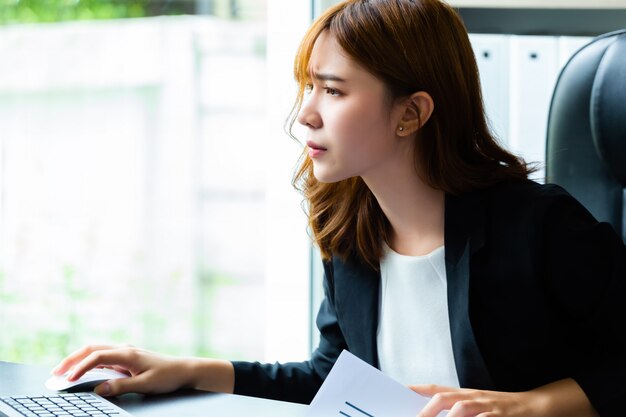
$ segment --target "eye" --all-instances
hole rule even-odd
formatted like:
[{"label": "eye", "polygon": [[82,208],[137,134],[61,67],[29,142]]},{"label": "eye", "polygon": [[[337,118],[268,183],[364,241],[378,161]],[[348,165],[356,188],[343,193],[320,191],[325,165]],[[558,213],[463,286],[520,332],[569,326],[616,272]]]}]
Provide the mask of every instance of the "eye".
[{"label": "eye", "polygon": [[340,96],[341,94],[339,91],[333,88],[329,87],[324,87],[324,89],[326,92],[328,94],[332,96]]},{"label": "eye", "polygon": [[306,83],[304,87],[304,91],[306,94],[310,94],[313,90],[313,84],[309,83]]}]

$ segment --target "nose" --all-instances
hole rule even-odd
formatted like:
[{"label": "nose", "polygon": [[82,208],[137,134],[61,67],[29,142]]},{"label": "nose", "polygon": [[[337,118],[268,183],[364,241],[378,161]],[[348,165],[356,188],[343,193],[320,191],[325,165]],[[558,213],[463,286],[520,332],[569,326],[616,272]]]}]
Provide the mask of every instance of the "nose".
[{"label": "nose", "polygon": [[319,112],[317,111],[314,93],[310,95],[305,97],[297,117],[297,121],[301,124],[307,127],[314,129],[321,127],[322,121]]}]

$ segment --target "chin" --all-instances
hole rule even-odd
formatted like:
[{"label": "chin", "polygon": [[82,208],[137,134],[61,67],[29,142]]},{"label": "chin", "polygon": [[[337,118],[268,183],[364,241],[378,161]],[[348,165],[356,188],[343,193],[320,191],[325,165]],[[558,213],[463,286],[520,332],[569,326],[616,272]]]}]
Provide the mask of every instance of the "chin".
[{"label": "chin", "polygon": [[320,169],[316,169],[315,164],[313,172],[314,176],[318,182],[323,183],[334,183],[350,178],[347,176],[343,176],[338,173],[334,173],[330,172]]}]

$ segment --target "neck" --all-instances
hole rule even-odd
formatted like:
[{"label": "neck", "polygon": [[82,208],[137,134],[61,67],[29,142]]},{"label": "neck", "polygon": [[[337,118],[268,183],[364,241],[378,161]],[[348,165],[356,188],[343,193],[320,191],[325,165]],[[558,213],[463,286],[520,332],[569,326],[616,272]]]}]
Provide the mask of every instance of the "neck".
[{"label": "neck", "polygon": [[394,251],[404,255],[416,256],[425,255],[444,244],[444,211],[445,193],[440,190],[433,189],[422,181],[416,172],[412,164],[399,164],[387,171],[384,175],[372,176],[363,179],[374,195],[391,226],[391,233],[389,245]]}]

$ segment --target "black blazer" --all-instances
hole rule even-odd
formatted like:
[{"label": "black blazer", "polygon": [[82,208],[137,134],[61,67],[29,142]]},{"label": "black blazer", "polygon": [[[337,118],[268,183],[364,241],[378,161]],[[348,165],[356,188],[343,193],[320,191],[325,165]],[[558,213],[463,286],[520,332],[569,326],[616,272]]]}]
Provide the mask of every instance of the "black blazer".
[{"label": "black blazer", "polygon": [[[453,352],[461,387],[507,391],[529,390],[556,380],[571,377],[577,381],[602,417],[624,416],[623,401],[626,397],[626,250],[621,239],[607,223],[598,223],[585,208],[560,187],[525,181],[501,184],[461,196],[447,195],[445,203],[445,255],[449,314]],[[235,393],[305,403],[310,402],[342,350],[346,349],[370,364],[377,366],[376,336],[378,321],[380,273],[354,257],[344,262],[337,258],[325,262],[324,299],[316,320],[321,334],[320,343],[310,360],[300,363],[268,364],[235,362]]]}]

